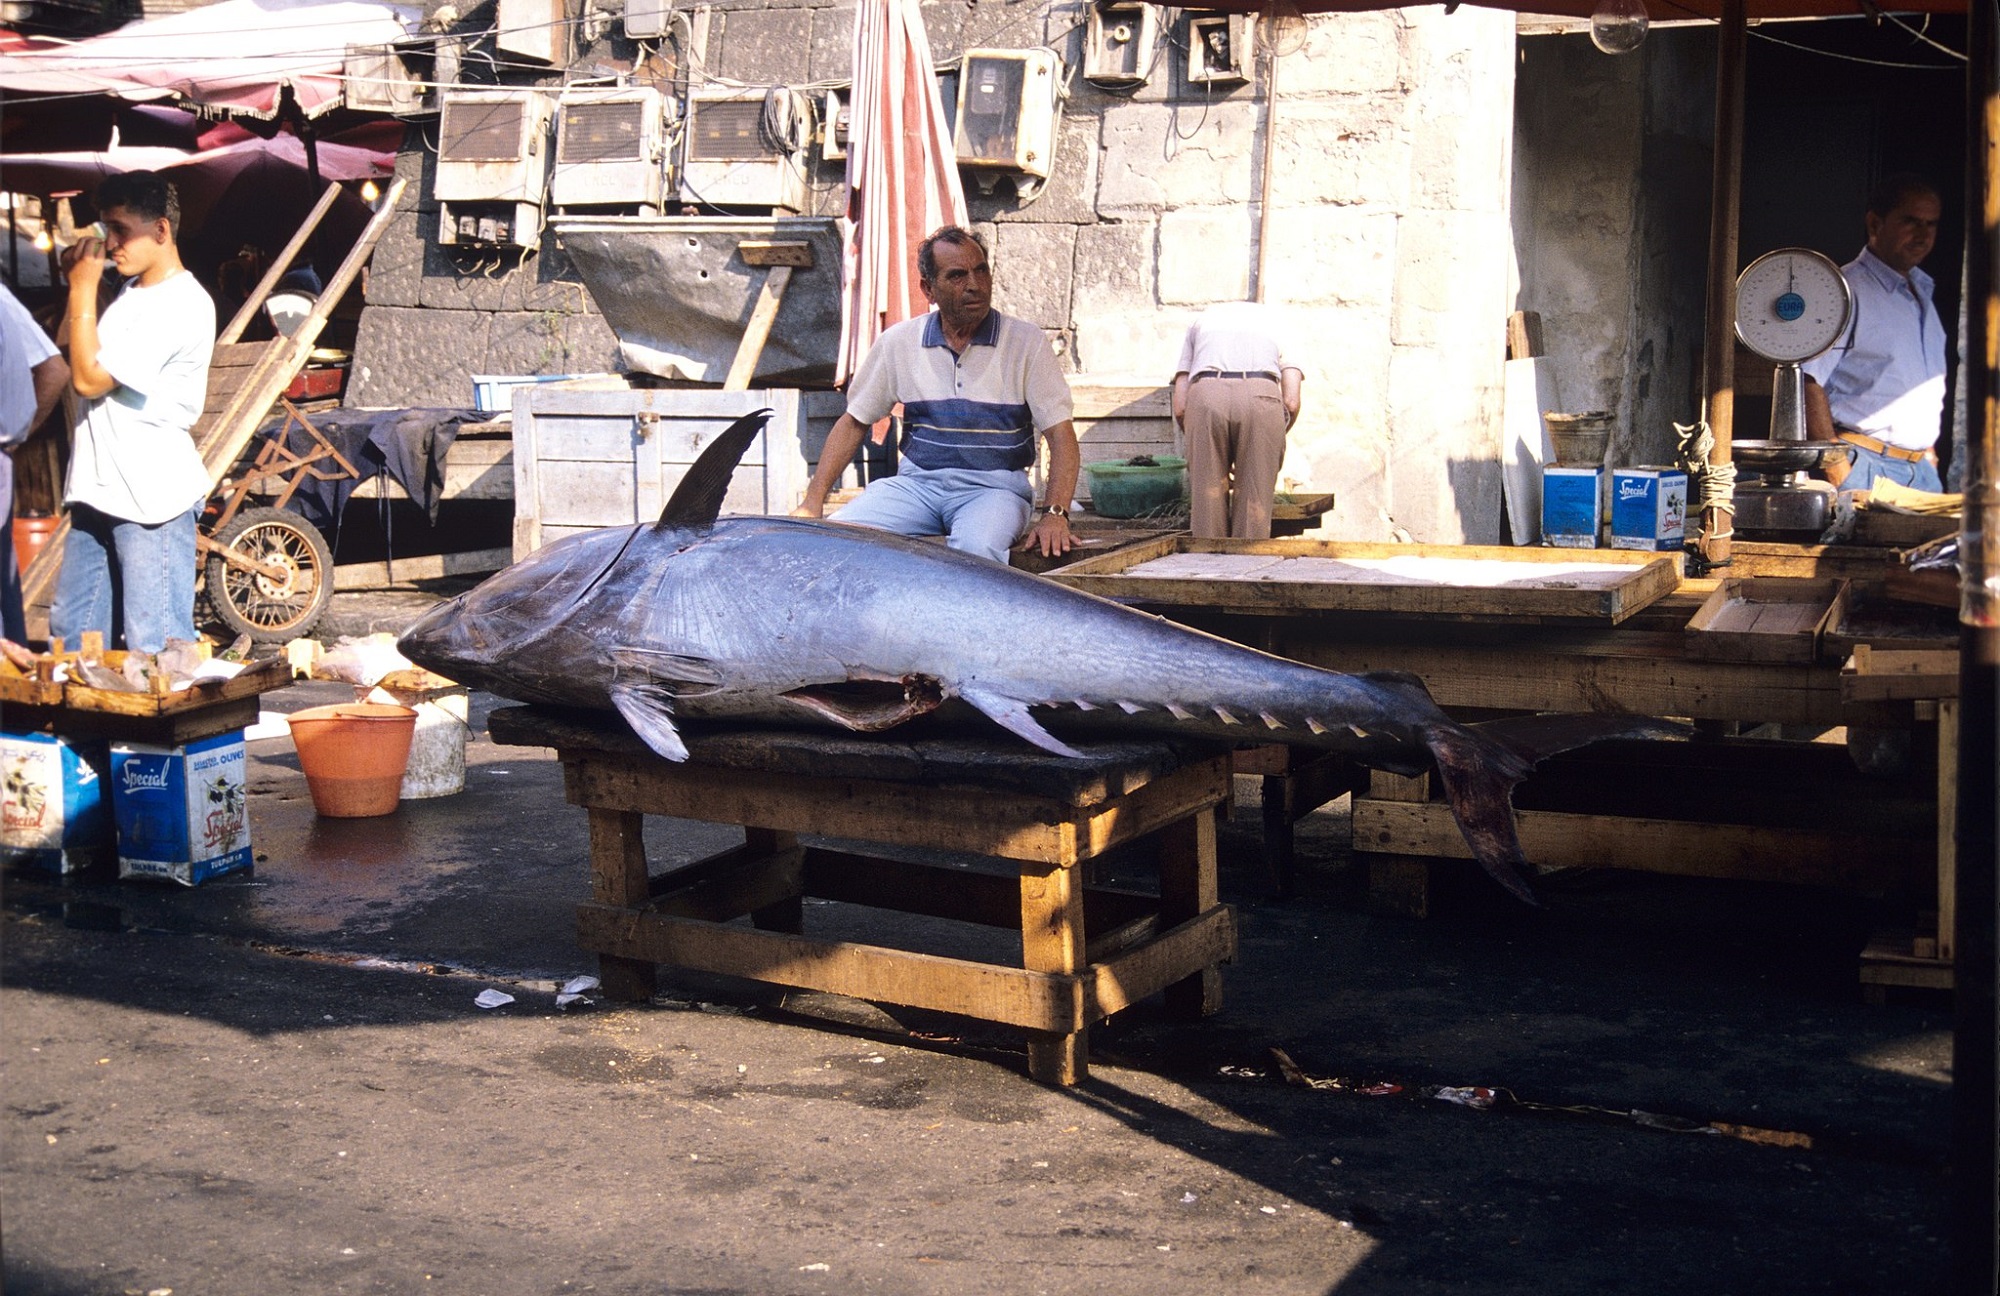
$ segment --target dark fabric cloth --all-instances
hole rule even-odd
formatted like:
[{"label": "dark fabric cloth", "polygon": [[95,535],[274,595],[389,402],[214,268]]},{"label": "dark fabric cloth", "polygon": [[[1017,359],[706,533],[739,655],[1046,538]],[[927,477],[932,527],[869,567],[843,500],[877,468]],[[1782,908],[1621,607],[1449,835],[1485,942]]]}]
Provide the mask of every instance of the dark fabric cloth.
[{"label": "dark fabric cloth", "polygon": [[[492,415],[471,409],[408,408],[381,410],[335,409],[306,415],[316,429],[357,469],[358,477],[321,480],[306,476],[289,505],[333,540],[337,535],[340,517],[356,486],[385,471],[435,524],[444,488],[444,459],[461,425],[488,421]],[[315,448],[311,434],[293,422],[287,429],[283,415],[268,422],[262,434],[268,440],[284,434],[288,451],[302,455]],[[339,472],[329,460],[320,465],[322,471]]]}]

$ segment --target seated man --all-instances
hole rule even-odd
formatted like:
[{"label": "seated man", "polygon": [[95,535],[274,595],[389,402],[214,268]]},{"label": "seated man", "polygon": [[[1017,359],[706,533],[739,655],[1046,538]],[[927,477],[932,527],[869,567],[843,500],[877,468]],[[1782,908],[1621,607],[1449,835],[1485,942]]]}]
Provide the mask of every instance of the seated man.
[{"label": "seated man", "polygon": [[[876,481],[831,520],[912,535],[947,534],[951,547],[1005,564],[1011,547],[1025,533],[1044,555],[1057,556],[1073,547],[1067,518],[1080,464],[1069,389],[1045,337],[1037,327],[990,309],[991,271],[983,244],[965,229],[946,225],[924,241],[917,254],[921,286],[937,310],[888,328],[869,351],[847,388],[847,407],[830,433],[796,516],[822,518],[828,492],[855,453],[868,429],[901,403],[904,409],[902,464],[896,476]],[[1048,438],[1050,462],[1046,512],[1029,527],[1034,498],[1026,469],[1035,461],[1035,434]]]}]

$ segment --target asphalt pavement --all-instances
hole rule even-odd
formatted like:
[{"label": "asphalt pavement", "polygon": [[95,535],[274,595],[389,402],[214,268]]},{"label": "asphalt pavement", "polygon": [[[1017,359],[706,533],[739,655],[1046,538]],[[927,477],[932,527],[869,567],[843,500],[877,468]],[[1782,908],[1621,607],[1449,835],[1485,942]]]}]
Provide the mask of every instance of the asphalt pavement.
[{"label": "asphalt pavement", "polygon": [[[560,984],[596,969],[573,943],[574,907],[586,891],[585,828],[549,752],[493,746],[482,729],[493,699],[476,694],[466,790],[370,821],[316,818],[287,738],[250,743],[254,871],[194,888],[7,872],[0,986],[0,1207],[8,1294],[340,1292],[523,1294],[1092,1293],[1927,1293],[1944,1289],[1950,1072],[1949,1001],[1914,993],[1871,1008],[1859,1000],[1855,957],[1888,906],[1833,892],[1600,872],[1554,878],[1537,913],[1468,875],[1428,921],[1370,915],[1351,865],[1343,803],[1303,823],[1300,894],[1270,899],[1259,861],[1254,781],[1222,834],[1222,897],[1237,905],[1242,937],[1219,1016],[1188,1024],[1143,1003],[1095,1031],[1090,1082],[1063,1092],[1027,1080],[1018,1038],[953,1019],[672,973],[649,1005],[556,1004]],[[651,820],[648,841],[657,869],[738,841],[734,829]],[[267,695],[276,711],[341,699],[345,686],[315,683]],[[808,930],[858,930],[840,905],[811,905]],[[343,604],[334,634],[381,628]]]}]

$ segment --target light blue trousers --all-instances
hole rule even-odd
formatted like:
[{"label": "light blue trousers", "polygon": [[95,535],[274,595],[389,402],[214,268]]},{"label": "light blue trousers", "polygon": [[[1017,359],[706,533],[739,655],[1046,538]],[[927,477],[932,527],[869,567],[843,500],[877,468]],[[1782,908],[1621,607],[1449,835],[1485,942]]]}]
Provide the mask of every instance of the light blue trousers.
[{"label": "light blue trousers", "polygon": [[1843,491],[1865,490],[1878,479],[1885,479],[1916,489],[1935,493],[1942,492],[1942,487],[1936,465],[1928,461],[1913,461],[1894,458],[1844,442],[1854,461],[1850,473],[1841,483],[1839,489]]},{"label": "light blue trousers", "polygon": [[1013,544],[1026,532],[1032,511],[1032,492],[1024,470],[919,469],[905,465],[893,476],[872,482],[860,496],[833,515],[830,520],[914,536],[947,535],[949,547],[1007,565]]},{"label": "light blue trousers", "polygon": [[196,526],[199,503],[169,522],[148,526],[115,518],[80,503],[69,509],[70,524],[50,612],[50,634],[67,640],[73,651],[83,630],[104,632],[107,647],[121,641],[128,650],[151,653],[161,651],[168,639],[195,640],[193,616],[196,570]]}]

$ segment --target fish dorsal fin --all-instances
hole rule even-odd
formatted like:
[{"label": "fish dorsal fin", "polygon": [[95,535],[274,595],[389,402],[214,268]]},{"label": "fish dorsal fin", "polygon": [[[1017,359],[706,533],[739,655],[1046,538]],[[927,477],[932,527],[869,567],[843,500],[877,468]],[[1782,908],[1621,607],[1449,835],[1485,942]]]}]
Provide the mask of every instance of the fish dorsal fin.
[{"label": "fish dorsal fin", "polygon": [[773,412],[767,408],[743,415],[704,449],[687,472],[664,508],[655,529],[663,531],[708,526],[717,520],[733,474],[741,458],[768,422]]}]

